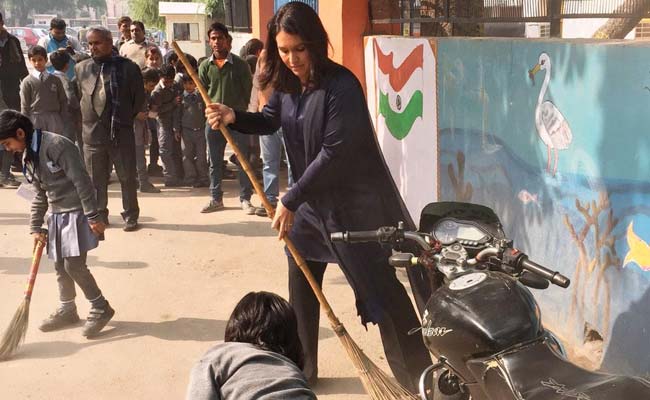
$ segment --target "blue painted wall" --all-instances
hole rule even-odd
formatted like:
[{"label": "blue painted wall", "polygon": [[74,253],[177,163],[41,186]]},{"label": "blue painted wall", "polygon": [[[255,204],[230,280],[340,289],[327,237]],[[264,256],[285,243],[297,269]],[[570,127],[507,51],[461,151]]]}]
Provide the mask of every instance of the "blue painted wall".
[{"label": "blue painted wall", "polygon": [[[490,206],[496,210],[515,244],[536,260],[571,277],[574,283],[566,290],[555,287],[543,292],[536,291],[546,323],[573,345],[582,345],[585,326],[595,329],[605,338],[602,369],[620,373],[650,375],[650,251],[647,243],[650,239],[650,44],[483,39],[440,39],[438,43],[438,84],[440,195],[442,200],[462,199]],[[553,148],[548,171],[547,147],[539,134],[552,129],[565,140],[554,140],[554,147],[567,147],[558,151],[557,172],[553,172],[555,159]],[[451,176],[458,176],[460,164],[463,168],[464,181],[472,185],[471,199],[453,186]],[[550,101],[554,107],[537,103],[550,64],[550,78],[543,102]],[[531,79],[529,75],[543,54],[546,66]],[[546,113],[536,124],[536,109],[547,107]]]},{"label": "blue painted wall", "polygon": [[307,4],[311,6],[314,10],[318,11],[318,0],[274,0],[274,11],[276,11],[281,7],[286,4],[292,1],[299,1]]}]

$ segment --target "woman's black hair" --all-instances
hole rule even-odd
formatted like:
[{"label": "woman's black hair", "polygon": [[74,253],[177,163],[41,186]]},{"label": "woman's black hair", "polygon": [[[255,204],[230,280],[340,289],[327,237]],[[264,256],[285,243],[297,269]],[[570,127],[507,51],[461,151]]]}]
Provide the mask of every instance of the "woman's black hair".
[{"label": "woman's black hair", "polygon": [[328,51],[329,39],[320,19],[315,11],[307,4],[300,2],[290,2],[280,8],[269,22],[267,41],[265,47],[267,51],[265,67],[260,76],[260,83],[263,88],[270,84],[277,90],[290,93],[299,93],[303,90],[300,81],[280,59],[276,37],[279,32],[283,31],[288,34],[297,35],[301,38],[309,54],[311,62],[311,68],[308,79],[307,88],[312,89],[319,87],[322,79],[331,63],[328,57]]},{"label": "woman's black hair", "polygon": [[3,140],[11,138],[16,138],[18,129],[22,129],[26,133],[26,137],[31,139],[32,134],[34,130],[31,120],[26,116],[17,111],[9,109],[0,112],[0,140]]},{"label": "woman's black hair", "polygon": [[5,140],[11,138],[17,138],[17,133],[18,129],[22,129],[25,133],[25,140],[26,144],[24,162],[32,165],[31,170],[31,177],[27,177],[28,181],[33,180],[34,171],[36,171],[38,166],[38,154],[35,153],[31,146],[33,138],[34,129],[33,124],[29,118],[16,110],[8,109],[0,112],[0,140]]},{"label": "woman's black hair", "polygon": [[301,370],[304,365],[303,351],[297,329],[297,320],[294,310],[286,300],[276,294],[262,291],[263,292],[251,292],[244,296],[235,307],[226,325],[224,341],[250,343],[262,349],[278,353],[292,360]]},{"label": "woman's black hair", "polygon": [[264,43],[260,40],[256,38],[253,38],[246,42],[246,43],[240,50],[239,57],[243,58],[248,55],[252,55],[256,56],[264,47]]}]

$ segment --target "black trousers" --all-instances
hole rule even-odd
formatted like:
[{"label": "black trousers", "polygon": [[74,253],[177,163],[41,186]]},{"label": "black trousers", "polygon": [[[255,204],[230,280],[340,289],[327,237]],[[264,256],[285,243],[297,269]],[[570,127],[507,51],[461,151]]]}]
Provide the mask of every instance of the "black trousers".
[{"label": "black trousers", "polygon": [[55,262],[55,267],[57,280],[59,291],[60,301],[65,302],[72,300],[76,297],[75,284],[79,285],[85,296],[89,301],[95,300],[101,296],[101,292],[93,276],[90,272],[86,265],[87,253],[84,253],[77,257],[67,257],[60,261]]},{"label": "black trousers", "polygon": [[156,121],[152,119],[148,119],[147,122],[148,129],[150,130],[151,141],[149,149],[149,154],[150,158],[149,165],[158,165],[158,161],[160,156],[160,152],[158,138]]},{"label": "black trousers", "polygon": [[84,161],[96,192],[99,213],[107,220],[109,212],[107,208],[108,200],[108,195],[107,191],[111,165],[114,165],[121,187],[123,211],[121,215],[125,221],[137,221],[139,217],[139,209],[137,197],[137,178],[135,145],[132,141],[125,143],[121,142],[118,147],[111,145],[90,145],[84,144]]},{"label": "black trousers", "polygon": [[[431,359],[427,350],[424,345],[420,334],[408,335],[408,330],[421,325],[406,291],[393,272],[382,277],[383,287],[378,289],[385,293],[387,297],[392,299],[380,312],[378,324],[386,358],[391,369],[398,382],[413,392],[417,392],[417,383],[420,375],[425,368],[431,364]],[[304,350],[305,360],[304,372],[307,379],[315,379],[318,374],[318,344],[320,305],[309,284],[293,258],[289,257],[289,301],[296,313],[298,322],[298,332]],[[308,267],[321,287],[327,263],[307,261]]]}]

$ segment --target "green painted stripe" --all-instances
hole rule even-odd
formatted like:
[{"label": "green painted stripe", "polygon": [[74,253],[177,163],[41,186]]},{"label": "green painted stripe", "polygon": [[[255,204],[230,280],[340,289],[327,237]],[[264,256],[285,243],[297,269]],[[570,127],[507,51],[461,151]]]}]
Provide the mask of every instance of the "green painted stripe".
[{"label": "green painted stripe", "polygon": [[413,93],[413,94],[407,106],[399,113],[393,110],[389,103],[388,95],[380,91],[380,99],[379,108],[380,114],[384,116],[388,128],[390,132],[396,139],[401,140],[407,136],[411,129],[415,121],[418,117],[422,118],[423,114],[423,96],[422,91],[418,90]]}]

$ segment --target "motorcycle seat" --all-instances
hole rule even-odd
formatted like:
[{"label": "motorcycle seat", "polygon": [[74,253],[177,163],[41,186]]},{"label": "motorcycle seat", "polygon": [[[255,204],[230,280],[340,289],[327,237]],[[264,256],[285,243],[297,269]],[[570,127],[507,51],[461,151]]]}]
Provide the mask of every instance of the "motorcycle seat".
[{"label": "motorcycle seat", "polygon": [[[514,392],[518,399],[533,400],[555,400],[566,399],[589,400],[605,400],[650,399],[650,382],[640,378],[614,375],[588,371],[569,362],[545,341],[539,341],[524,347],[511,350],[492,357],[480,360],[481,367],[479,372],[477,360],[470,361],[468,365],[477,378],[481,378],[481,385],[493,400],[510,398]],[[506,387],[511,396],[504,397]]]}]

